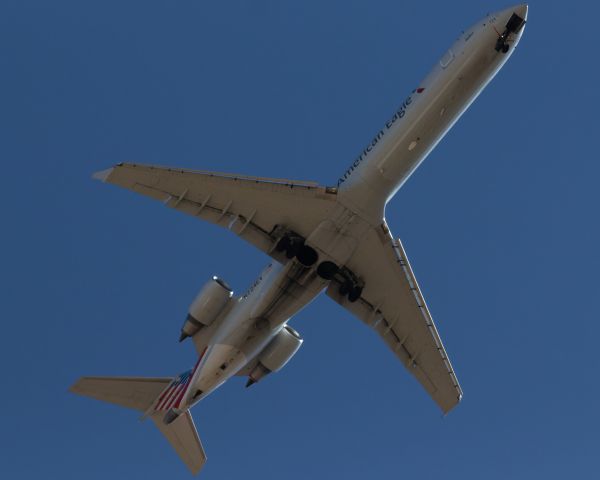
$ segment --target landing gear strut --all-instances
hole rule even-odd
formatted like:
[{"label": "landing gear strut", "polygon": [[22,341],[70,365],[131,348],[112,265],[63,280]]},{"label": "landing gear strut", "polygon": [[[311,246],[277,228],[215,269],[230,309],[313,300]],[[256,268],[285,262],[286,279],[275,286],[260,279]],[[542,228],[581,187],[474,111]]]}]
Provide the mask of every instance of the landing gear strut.
[{"label": "landing gear strut", "polygon": [[504,33],[506,34],[502,34],[498,39],[496,43],[495,50],[499,52],[501,51],[502,53],[506,54],[510,50],[510,46],[507,42],[508,34]]}]

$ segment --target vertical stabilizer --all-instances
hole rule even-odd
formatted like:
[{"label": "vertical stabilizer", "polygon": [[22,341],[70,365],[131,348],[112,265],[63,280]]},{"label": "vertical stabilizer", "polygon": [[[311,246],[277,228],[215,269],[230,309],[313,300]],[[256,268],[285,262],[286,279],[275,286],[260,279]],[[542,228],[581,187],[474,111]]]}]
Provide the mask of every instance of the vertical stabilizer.
[{"label": "vertical stabilizer", "polygon": [[197,474],[206,462],[207,458],[190,413],[188,410],[178,418],[168,425],[163,422],[164,412],[156,412],[150,417],[160,431],[167,439],[182,460],[193,474]]}]

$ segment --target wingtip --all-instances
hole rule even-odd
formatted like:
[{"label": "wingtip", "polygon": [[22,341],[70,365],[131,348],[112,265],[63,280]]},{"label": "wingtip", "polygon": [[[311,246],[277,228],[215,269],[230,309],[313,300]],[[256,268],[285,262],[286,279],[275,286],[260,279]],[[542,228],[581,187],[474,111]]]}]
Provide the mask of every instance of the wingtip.
[{"label": "wingtip", "polygon": [[79,387],[80,383],[82,380],[82,378],[79,378],[72,384],[68,387],[67,391],[71,393],[78,394],[79,392]]},{"label": "wingtip", "polygon": [[96,180],[98,180],[102,182],[106,182],[113,171],[115,167],[111,167],[111,168],[100,171],[93,173],[92,178]]}]

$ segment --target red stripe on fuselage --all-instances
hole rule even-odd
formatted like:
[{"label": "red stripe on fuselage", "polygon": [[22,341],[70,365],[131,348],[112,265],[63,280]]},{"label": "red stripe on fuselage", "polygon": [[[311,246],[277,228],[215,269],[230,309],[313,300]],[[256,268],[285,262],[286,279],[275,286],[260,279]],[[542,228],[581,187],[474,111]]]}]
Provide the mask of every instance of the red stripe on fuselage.
[{"label": "red stripe on fuselage", "polygon": [[205,348],[199,357],[195,366],[193,369],[188,382],[184,389],[181,392],[175,401],[173,405],[175,408],[179,407],[182,400],[185,394],[189,388],[192,383],[192,380],[197,369],[204,355],[207,350],[207,346]]}]

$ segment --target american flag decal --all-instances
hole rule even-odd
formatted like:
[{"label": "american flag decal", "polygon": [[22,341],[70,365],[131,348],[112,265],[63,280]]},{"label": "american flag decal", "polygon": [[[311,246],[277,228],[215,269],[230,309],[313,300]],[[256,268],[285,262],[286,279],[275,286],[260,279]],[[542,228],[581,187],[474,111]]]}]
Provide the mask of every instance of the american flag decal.
[{"label": "american flag decal", "polygon": [[185,394],[188,389],[195,372],[204,354],[204,352],[200,356],[194,368],[187,371],[174,378],[167,388],[162,392],[158,399],[154,408],[155,411],[166,411],[172,408],[178,408]]},{"label": "american flag decal", "polygon": [[158,411],[168,410],[173,407],[178,407],[192,378],[193,370],[189,370],[175,378],[163,392],[158,399],[155,410]]}]

